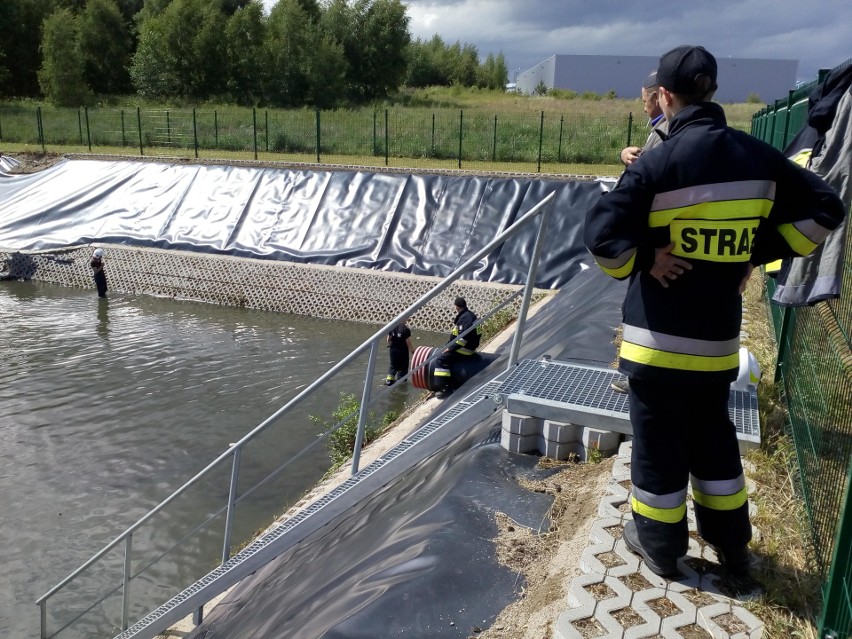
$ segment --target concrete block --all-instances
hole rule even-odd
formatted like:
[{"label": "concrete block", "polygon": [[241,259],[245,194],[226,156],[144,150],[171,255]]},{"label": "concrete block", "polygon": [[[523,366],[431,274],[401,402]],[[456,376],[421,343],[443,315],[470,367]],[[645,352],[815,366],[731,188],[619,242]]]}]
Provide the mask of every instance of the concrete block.
[{"label": "concrete block", "polygon": [[512,434],[516,434],[524,436],[535,435],[540,435],[542,430],[542,421],[540,418],[514,414],[504,410],[502,416],[502,429]]},{"label": "concrete block", "polygon": [[501,446],[505,449],[511,452],[525,454],[537,452],[539,436],[534,434],[525,436],[517,434],[513,434],[505,430],[501,430]]},{"label": "concrete block", "polygon": [[552,420],[543,420],[542,433],[543,437],[547,440],[558,443],[580,442],[581,438],[583,427],[575,424],[554,421]]},{"label": "concrete block", "polygon": [[617,453],[620,442],[621,433],[585,427],[582,433],[582,442],[587,449],[597,446],[603,456],[611,456]]},{"label": "concrete block", "polygon": [[570,459],[572,455],[576,455],[577,459],[584,460],[586,451],[581,443],[576,441],[563,443],[548,440],[540,436],[538,443],[538,451],[546,457],[558,460],[565,460]]}]

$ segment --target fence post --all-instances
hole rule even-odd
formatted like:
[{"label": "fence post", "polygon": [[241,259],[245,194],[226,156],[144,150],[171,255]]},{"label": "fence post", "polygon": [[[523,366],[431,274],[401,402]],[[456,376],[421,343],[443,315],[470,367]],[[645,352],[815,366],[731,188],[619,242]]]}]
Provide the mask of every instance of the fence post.
[{"label": "fence post", "polygon": [[540,127],[539,146],[538,153],[537,172],[540,174],[541,170],[543,140],[544,113],[542,109],[540,117]]},{"label": "fence post", "polygon": [[458,164],[458,168],[461,169],[462,167],[463,137],[463,110],[460,110],[459,136]]},{"label": "fence post", "polygon": [[321,162],[321,113],[320,109],[316,109],[315,117],[316,121],[316,161],[319,165]]},{"label": "fence post", "polygon": [[141,111],[140,107],[137,107],[137,120],[138,130],[139,144],[140,156],[144,156],[143,147],[142,125],[141,122]]},{"label": "fence post", "polygon": [[80,143],[81,147],[84,144],[82,124],[82,109],[78,106],[78,127]]},{"label": "fence post", "polygon": [[197,125],[196,109],[197,108],[193,107],[192,112],[193,124],[194,146],[194,154],[196,159],[198,159],[198,150],[199,146],[198,142]]},{"label": "fence post", "polygon": [[214,140],[215,148],[218,149],[218,121],[217,112],[218,111],[214,110]]},{"label": "fence post", "polygon": [[0,140],[1,142],[3,138],[2,133],[2,118],[0,118]]},{"label": "fence post", "polygon": [[435,125],[436,125],[434,112],[433,111],[432,118],[431,143],[431,157],[435,158]]},{"label": "fence post", "polygon": [[385,109],[384,115],[385,133],[384,156],[385,154],[385,166],[389,166],[389,118],[388,109]]},{"label": "fence post", "polygon": [[40,105],[37,109],[37,128],[38,136],[42,149],[43,153],[46,152],[45,143],[43,124],[42,113]]},{"label": "fence post", "polygon": [[628,125],[627,138],[627,142],[625,146],[631,146],[632,131],[633,119],[632,112],[629,112],[628,117]]},{"label": "fence post", "polygon": [[88,149],[91,154],[92,148],[91,139],[90,126],[88,112],[88,108],[86,105],[84,108],[86,127],[86,133]]},{"label": "fence post", "polygon": [[494,119],[493,134],[492,160],[492,162],[496,162],[496,156],[497,134],[497,123],[498,117],[495,113]]},{"label": "fence post", "polygon": [[122,140],[122,147],[126,146],[126,132],[125,117],[125,113],[123,109],[121,109],[120,114],[121,118]]},{"label": "fence post", "polygon": [[377,113],[374,109],[373,116],[373,133],[372,154],[374,157],[378,154],[377,131]]},{"label": "fence post", "polygon": [[563,137],[564,115],[560,116],[560,124],[558,144],[557,163],[562,163],[561,156],[561,148]]},{"label": "fence post", "polygon": [[252,110],[253,120],[253,140],[254,160],[258,160],[257,147],[257,128],[256,113],[256,109],[254,106]]},{"label": "fence post", "polygon": [[265,111],[265,152],[269,153],[269,127],[268,108]]},{"label": "fence post", "polygon": [[166,114],[166,118],[167,138],[167,144],[171,144],[170,120],[170,113],[167,109],[165,113]]}]

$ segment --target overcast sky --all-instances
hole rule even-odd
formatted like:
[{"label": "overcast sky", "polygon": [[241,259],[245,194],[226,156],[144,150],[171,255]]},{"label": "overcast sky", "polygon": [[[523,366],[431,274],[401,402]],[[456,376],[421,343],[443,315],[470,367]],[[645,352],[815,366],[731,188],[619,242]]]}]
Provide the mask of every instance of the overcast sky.
[{"label": "overcast sky", "polygon": [[502,51],[510,70],[510,78],[555,54],[658,55],[681,44],[701,44],[717,57],[799,60],[798,80],[814,80],[818,68],[830,68],[852,57],[852,0],[714,0],[695,2],[688,0],[657,0],[653,2],[598,0],[402,0],[407,5],[412,37],[428,39],[437,32],[449,44],[459,40],[476,46],[481,56]]}]

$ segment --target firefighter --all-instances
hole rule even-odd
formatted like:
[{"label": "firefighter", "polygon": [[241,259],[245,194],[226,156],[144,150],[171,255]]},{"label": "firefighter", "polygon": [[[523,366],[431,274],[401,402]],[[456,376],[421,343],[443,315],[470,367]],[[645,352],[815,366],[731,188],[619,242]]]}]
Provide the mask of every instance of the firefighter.
[{"label": "firefighter", "polygon": [[716,549],[721,565],[736,579],[749,574],[748,543],[751,537],[746,490],[735,430],[727,411],[730,383],[738,376],[742,294],[753,268],[781,257],[809,254],[842,220],[845,210],[839,198],[820,178],[787,160],[779,151],[747,134],[727,127],[722,107],[710,101],[716,89],[717,60],[702,47],[682,45],[661,56],[657,73],[661,105],[669,123],[669,138],[626,169],[616,185],[587,213],[584,240],[602,271],[618,279],[630,278],[623,309],[624,328],[618,368],[629,378],[629,402],[633,437],[631,467],[633,520],[624,529],[625,544],[661,577],[677,575],[676,560],[687,552],[686,494],[691,480],[698,533]]},{"label": "firefighter", "polygon": [[385,385],[390,386],[409,373],[410,355],[415,351],[412,341],[410,328],[407,325],[409,318],[403,318],[403,320],[388,333],[386,339],[390,360],[388,372],[385,381]]},{"label": "firefighter", "polygon": [[451,368],[455,360],[460,357],[472,356],[480,344],[481,330],[479,326],[467,332],[477,321],[477,317],[467,306],[466,300],[462,297],[457,297],[454,302],[456,314],[450,340],[446,345],[437,360],[434,372],[436,387],[440,388],[434,395],[441,400],[453,392]]}]

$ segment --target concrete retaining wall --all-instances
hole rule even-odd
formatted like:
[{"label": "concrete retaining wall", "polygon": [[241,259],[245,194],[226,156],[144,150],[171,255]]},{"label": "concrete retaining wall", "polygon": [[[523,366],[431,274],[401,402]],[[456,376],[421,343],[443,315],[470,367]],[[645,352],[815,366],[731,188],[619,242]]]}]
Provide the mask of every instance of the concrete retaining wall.
[{"label": "concrete retaining wall", "polygon": [[[110,291],[151,295],[296,314],[377,324],[385,324],[440,282],[440,278],[370,270],[302,264],[177,251],[127,247],[118,245],[99,245],[105,250],[105,270]],[[31,253],[0,253],[0,275],[6,278],[29,279],[61,285],[91,289],[95,293],[89,262],[94,246],[81,246],[58,251]],[[519,289],[515,286],[459,281],[415,314],[410,324],[413,328],[446,333],[454,315],[452,301],[459,295],[465,297],[470,308],[481,315]],[[515,312],[521,301],[516,299],[510,307]]]}]

